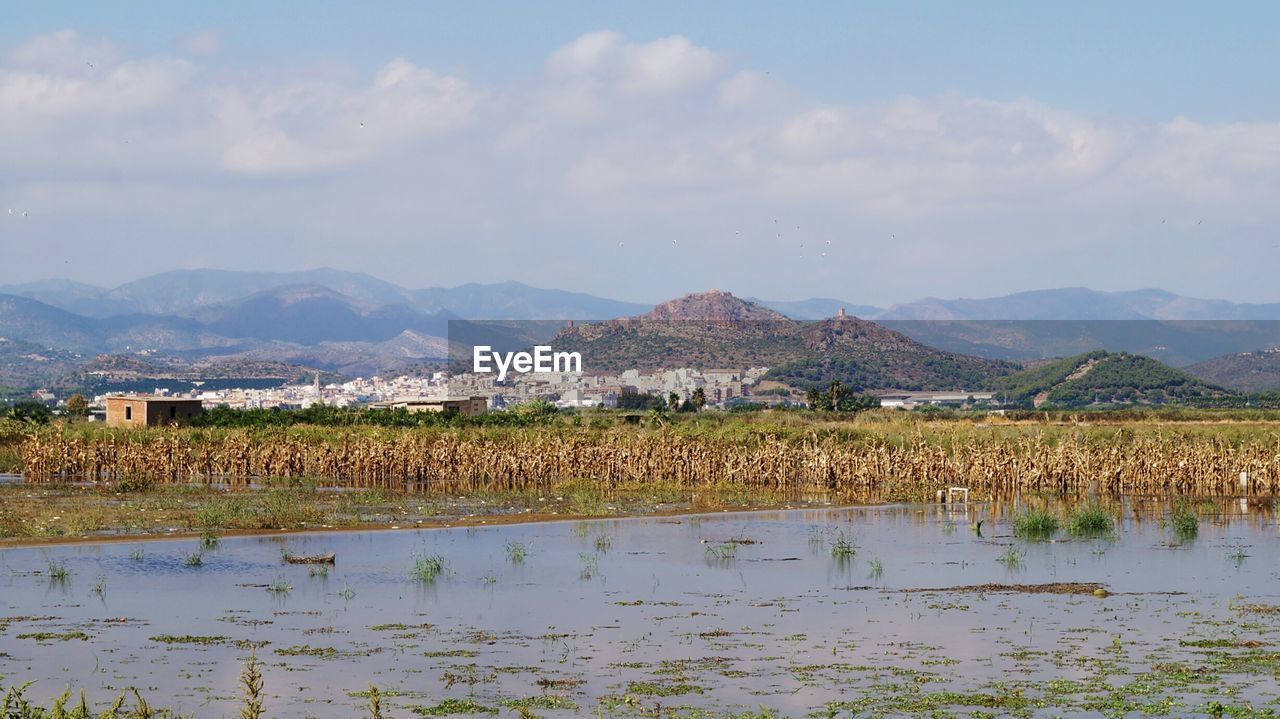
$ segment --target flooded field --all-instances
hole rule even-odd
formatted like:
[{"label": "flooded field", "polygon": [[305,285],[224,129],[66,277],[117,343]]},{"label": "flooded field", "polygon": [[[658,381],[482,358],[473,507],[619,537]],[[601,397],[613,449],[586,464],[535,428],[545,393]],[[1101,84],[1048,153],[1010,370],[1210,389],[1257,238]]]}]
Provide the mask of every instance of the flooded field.
[{"label": "flooded field", "polygon": [[[1233,500],[1201,504],[1195,530],[1181,532],[1158,501],[1114,507],[1114,531],[1080,539],[1063,530],[1041,541],[1015,536],[1012,522],[984,505],[916,505],[558,522],[478,528],[332,533],[0,549],[0,674],[5,685],[35,680],[26,696],[44,701],[73,686],[103,704],[131,686],[153,703],[200,716],[229,716],[239,712],[238,675],[251,651],[263,662],[265,702],[269,716],[368,717],[368,685],[378,686],[384,716],[475,714],[563,716],[883,715],[994,716],[1270,716],[1280,709],[1280,539],[1274,514]],[[336,554],[334,566],[288,564],[283,556]]]}]

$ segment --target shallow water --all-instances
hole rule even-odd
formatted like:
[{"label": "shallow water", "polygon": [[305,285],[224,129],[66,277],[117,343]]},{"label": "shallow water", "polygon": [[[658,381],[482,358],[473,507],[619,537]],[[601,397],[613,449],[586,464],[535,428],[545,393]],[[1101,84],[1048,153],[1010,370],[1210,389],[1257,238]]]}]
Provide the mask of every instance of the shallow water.
[{"label": "shallow water", "polygon": [[[1050,715],[1215,714],[1214,704],[1275,706],[1280,655],[1280,590],[1276,517],[1223,503],[1233,513],[1202,519],[1197,539],[1178,543],[1157,521],[1124,520],[1113,539],[1022,541],[983,507],[899,506],[549,523],[465,529],[314,534],[224,539],[194,567],[185,561],[201,547],[196,539],[0,550],[0,670],[6,684],[36,679],[27,696],[46,699],[73,685],[101,704],[134,685],[152,702],[206,717],[236,713],[236,679],[251,642],[259,642],[270,715],[344,717],[359,715],[368,683],[377,684],[393,717],[452,698],[499,710],[521,701],[541,715],[650,715],[705,707],[718,713],[769,707],[791,717],[830,706],[836,715],[1003,712]],[[1112,596],[957,591],[963,585],[1102,582]],[[282,564],[282,548],[297,554],[337,553],[337,564],[320,577],[309,566]],[[414,557],[441,554],[448,569],[431,583],[408,578]],[[164,643],[162,635],[225,637],[214,644]],[[852,559],[837,559],[831,549],[841,537],[857,546]],[[519,564],[507,556],[512,542],[528,549]],[[68,579],[50,578],[50,567],[65,563]],[[969,527],[985,516],[983,537]]]}]

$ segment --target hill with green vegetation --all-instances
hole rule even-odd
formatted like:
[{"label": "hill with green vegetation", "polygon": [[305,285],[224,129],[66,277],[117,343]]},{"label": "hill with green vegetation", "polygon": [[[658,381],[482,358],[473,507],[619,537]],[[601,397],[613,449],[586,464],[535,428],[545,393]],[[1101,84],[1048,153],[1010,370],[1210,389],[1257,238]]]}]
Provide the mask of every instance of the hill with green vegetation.
[{"label": "hill with green vegetation", "polygon": [[992,386],[1004,402],[1036,406],[1079,407],[1093,405],[1168,404],[1225,397],[1230,394],[1227,390],[1204,382],[1188,373],[1165,365],[1153,359],[1139,355],[1096,351],[1044,363],[994,381]]},{"label": "hill with green vegetation", "polygon": [[835,380],[856,393],[875,389],[932,390],[986,387],[993,378],[1010,374],[1020,369],[1016,364],[946,352],[930,348],[873,322],[845,316],[810,322],[797,321],[723,291],[689,295],[657,306],[646,315],[564,328],[551,343],[557,351],[581,351],[585,373],[613,373],[632,368],[647,371],[681,368],[722,369],[771,368],[766,377],[802,390],[813,388],[825,389]]}]

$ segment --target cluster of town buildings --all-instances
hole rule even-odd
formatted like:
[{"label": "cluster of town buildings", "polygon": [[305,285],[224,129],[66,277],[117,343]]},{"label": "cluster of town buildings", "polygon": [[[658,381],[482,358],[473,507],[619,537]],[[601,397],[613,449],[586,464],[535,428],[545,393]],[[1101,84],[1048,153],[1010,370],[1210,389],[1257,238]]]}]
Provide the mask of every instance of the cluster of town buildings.
[{"label": "cluster of town buildings", "polygon": [[[469,416],[534,400],[545,400],[565,409],[616,408],[627,395],[652,395],[686,401],[700,390],[707,406],[726,408],[745,402],[773,405],[781,403],[804,404],[800,398],[785,394],[753,394],[768,368],[705,370],[685,368],[645,374],[633,369],[614,375],[597,376],[578,373],[526,373],[499,382],[492,374],[448,374],[440,371],[427,376],[412,376],[359,378],[342,383],[286,385],[272,388],[200,390],[173,392],[160,386],[148,394],[108,394],[96,396],[91,405],[104,410],[99,417],[114,425],[165,424],[188,419],[208,407],[225,406],[238,409],[304,409],[314,405],[401,408],[413,411],[456,411]],[[935,392],[931,393],[892,393],[881,396],[881,406],[909,408],[925,404],[958,406],[993,400],[991,392]]]}]

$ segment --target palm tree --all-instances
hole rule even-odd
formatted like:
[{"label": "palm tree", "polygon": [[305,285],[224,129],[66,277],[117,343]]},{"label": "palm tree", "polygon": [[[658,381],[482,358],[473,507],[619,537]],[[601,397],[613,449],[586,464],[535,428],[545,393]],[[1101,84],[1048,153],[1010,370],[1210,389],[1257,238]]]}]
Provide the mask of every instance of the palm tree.
[{"label": "palm tree", "polygon": [[691,400],[695,410],[696,411],[700,411],[706,404],[706,395],[703,387],[698,387],[693,390]]}]

